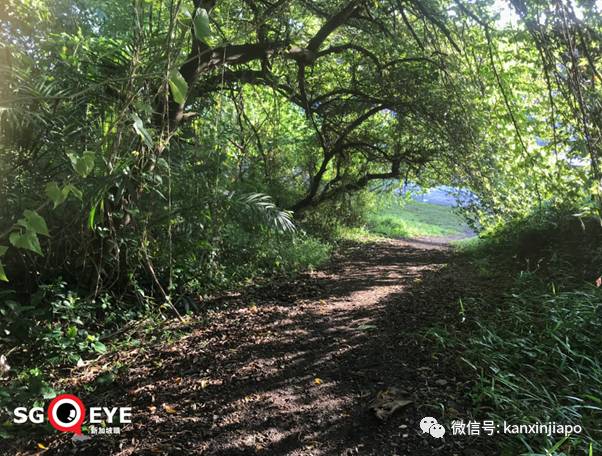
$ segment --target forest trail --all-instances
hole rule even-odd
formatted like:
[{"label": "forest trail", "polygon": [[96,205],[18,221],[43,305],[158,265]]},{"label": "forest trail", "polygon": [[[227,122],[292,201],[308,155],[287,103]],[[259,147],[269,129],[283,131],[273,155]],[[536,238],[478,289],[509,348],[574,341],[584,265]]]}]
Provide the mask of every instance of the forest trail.
[{"label": "forest trail", "polygon": [[[453,355],[440,352],[424,334],[429,327],[458,321],[457,298],[462,281],[446,267],[451,255],[446,239],[415,239],[344,245],[330,263],[318,271],[304,274],[289,282],[273,284],[216,300],[205,322],[193,321],[176,342],[128,351],[104,360],[104,366],[117,362],[130,367],[126,374],[117,376],[104,392],[86,398],[87,403],[124,405],[134,407],[133,423],[124,427],[120,436],[98,436],[74,446],[65,435],[48,444],[48,454],[76,454],[331,455],[481,455],[474,447],[467,454],[457,438],[436,439],[419,431],[418,423],[423,416],[436,416],[448,424],[454,417],[465,418],[462,398],[468,387],[459,377]],[[394,399],[413,401],[384,420],[377,419],[369,404],[384,391],[394,392]],[[77,391],[100,375],[102,365],[79,372],[74,387]]]}]

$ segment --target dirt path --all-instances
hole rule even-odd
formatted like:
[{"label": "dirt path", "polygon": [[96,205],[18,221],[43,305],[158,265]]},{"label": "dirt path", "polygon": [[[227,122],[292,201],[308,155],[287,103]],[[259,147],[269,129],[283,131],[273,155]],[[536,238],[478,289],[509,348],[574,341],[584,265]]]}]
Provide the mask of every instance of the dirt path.
[{"label": "dirt path", "polygon": [[[92,440],[74,446],[66,435],[47,443],[47,454],[96,454],[309,455],[479,455],[473,444],[448,436],[440,440],[420,433],[418,423],[423,416],[435,416],[447,424],[456,417],[467,418],[464,400],[468,385],[458,377],[455,356],[438,351],[424,333],[435,325],[455,324],[458,319],[457,299],[462,289],[462,280],[445,266],[451,255],[444,240],[425,239],[413,241],[395,240],[345,246],[327,268],[304,275],[291,282],[252,290],[218,301],[204,322],[194,322],[185,330],[187,335],[172,343],[121,353],[109,361],[124,365],[104,393],[84,397],[86,403],[101,405],[108,403],[134,407],[134,423],[123,428],[120,436],[95,436]],[[369,404],[382,397],[413,401],[384,421],[377,418]],[[79,373],[79,389],[99,375],[102,365]]]}]

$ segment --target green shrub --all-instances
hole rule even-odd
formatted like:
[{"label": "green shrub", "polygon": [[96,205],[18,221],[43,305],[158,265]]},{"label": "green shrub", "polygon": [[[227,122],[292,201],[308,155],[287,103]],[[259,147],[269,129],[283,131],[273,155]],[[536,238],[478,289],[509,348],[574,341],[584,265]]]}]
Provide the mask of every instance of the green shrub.
[{"label": "green shrub", "polygon": [[349,228],[360,228],[366,225],[371,214],[375,211],[378,204],[378,194],[366,190],[357,193],[342,195],[341,198],[330,201],[326,201],[317,208],[308,212],[304,217],[300,225],[304,230],[319,238],[329,241],[335,241],[341,238],[342,233],[348,232]]},{"label": "green shrub", "polygon": [[130,321],[139,318],[150,310],[147,305],[140,306],[137,302],[118,301],[108,295],[102,295],[95,299],[83,296],[68,288],[66,282],[60,280],[52,284],[41,286],[37,292],[29,298],[19,297],[12,290],[3,291],[0,295],[0,348],[0,354],[7,355],[11,370],[6,374],[7,378],[0,387],[0,411],[7,412],[15,404],[30,405],[52,398],[56,393],[51,386],[52,375],[59,369],[72,367],[107,351],[103,336]]},{"label": "green shrub", "polygon": [[227,231],[226,238],[228,247],[223,254],[223,262],[226,266],[226,273],[230,282],[241,282],[260,275],[285,274],[293,274],[305,269],[310,269],[318,266],[328,258],[332,247],[328,243],[301,231],[294,234],[276,234],[258,230],[254,233],[244,231],[232,225]]}]

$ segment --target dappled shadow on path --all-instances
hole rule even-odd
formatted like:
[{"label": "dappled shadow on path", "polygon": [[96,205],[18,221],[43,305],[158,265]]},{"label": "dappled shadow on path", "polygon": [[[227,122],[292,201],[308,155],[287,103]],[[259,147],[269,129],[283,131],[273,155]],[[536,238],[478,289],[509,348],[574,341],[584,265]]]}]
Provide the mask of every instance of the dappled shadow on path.
[{"label": "dappled shadow on path", "polygon": [[[222,299],[204,323],[193,323],[189,334],[175,343],[132,352],[121,358],[128,368],[103,395],[86,398],[91,405],[121,405],[134,407],[134,422],[123,429],[120,436],[97,437],[76,447],[64,437],[51,443],[48,454],[116,454],[299,455],[460,455],[466,442],[455,441],[453,437],[437,440],[420,434],[417,422],[426,414],[450,422],[449,410],[461,415],[464,383],[458,378],[453,357],[438,352],[423,334],[431,327],[455,323],[458,319],[455,303],[462,287],[457,276],[446,269],[450,251],[435,242],[385,241],[377,243],[347,245],[328,267],[286,283],[248,290],[239,296]],[[413,404],[381,423],[367,407],[379,392],[392,387]]]}]

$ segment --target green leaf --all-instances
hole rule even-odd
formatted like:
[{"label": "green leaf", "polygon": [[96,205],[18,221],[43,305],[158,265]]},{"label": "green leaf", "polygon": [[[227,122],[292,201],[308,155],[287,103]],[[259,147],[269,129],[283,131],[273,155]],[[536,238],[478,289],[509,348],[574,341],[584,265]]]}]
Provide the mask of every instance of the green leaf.
[{"label": "green leaf", "polygon": [[29,250],[39,255],[43,256],[37,234],[31,230],[27,230],[23,233],[16,231],[12,232],[9,237],[9,240],[12,245],[18,248]]},{"label": "green leaf", "polygon": [[73,185],[71,184],[67,184],[63,189],[63,193],[67,192],[66,193],[66,195],[73,194],[77,199],[82,200],[83,194],[83,192]]},{"label": "green leaf", "polygon": [[179,12],[180,20],[189,21],[192,17],[192,15],[189,9],[185,4],[181,4]]},{"label": "green leaf", "polygon": [[169,83],[174,101],[179,104],[183,104],[186,100],[188,89],[188,84],[179,71],[175,70],[170,75]]},{"label": "green leaf", "polygon": [[99,341],[96,341],[92,343],[92,346],[95,351],[99,353],[105,353],[107,350],[107,348],[105,344]]},{"label": "green leaf", "polygon": [[0,257],[4,256],[8,249],[8,247],[6,246],[1,246],[0,244]]},{"label": "green leaf", "polygon": [[8,279],[5,272],[4,266],[0,260],[0,281],[8,282]]},{"label": "green leaf", "polygon": [[48,385],[44,384],[42,387],[40,393],[41,391],[44,400],[49,400],[54,398],[57,396],[57,392],[51,387]]},{"label": "green leaf", "polygon": [[67,329],[66,333],[67,337],[71,338],[75,338],[77,335],[77,329],[75,326],[71,326]]},{"label": "green leaf", "polygon": [[133,127],[136,132],[142,139],[146,146],[153,149],[153,141],[151,136],[149,132],[144,127],[142,119],[134,112],[132,115],[133,121],[134,119]]},{"label": "green leaf", "polygon": [[77,174],[84,178],[88,176],[92,171],[94,167],[95,161],[95,155],[93,152],[87,151],[80,157],[74,154],[67,154],[70,159],[73,167]]},{"label": "green leaf", "polygon": [[40,216],[37,212],[29,210],[25,210],[23,214],[24,214],[26,220],[29,228],[36,233],[46,236],[49,236],[47,225],[43,217]]},{"label": "green leaf", "polygon": [[[55,208],[64,202],[68,197],[71,194],[80,200],[83,198],[83,192],[73,185],[71,184],[66,185],[61,191],[61,189],[56,182],[49,182],[45,189],[45,193],[50,201],[52,201]],[[90,172],[94,166],[94,158],[93,153],[88,153],[88,156],[84,155],[83,164],[81,163],[77,166],[82,166],[83,171],[88,171],[83,168],[83,166],[90,166]],[[80,158],[73,156],[69,156],[72,162],[79,162]],[[86,165],[86,161],[89,163]]]},{"label": "green leaf", "polygon": [[67,197],[61,190],[56,182],[51,182],[45,187],[45,192],[49,200],[53,202],[55,208],[64,202]]},{"label": "green leaf", "polygon": [[211,32],[209,18],[208,14],[206,10],[202,8],[198,8],[196,11],[193,24],[194,24],[194,31],[196,38],[200,41],[205,42],[206,38],[211,37]]},{"label": "green leaf", "polygon": [[88,219],[88,226],[91,230],[94,229],[95,225],[95,220],[97,205],[94,205],[89,212]]}]

